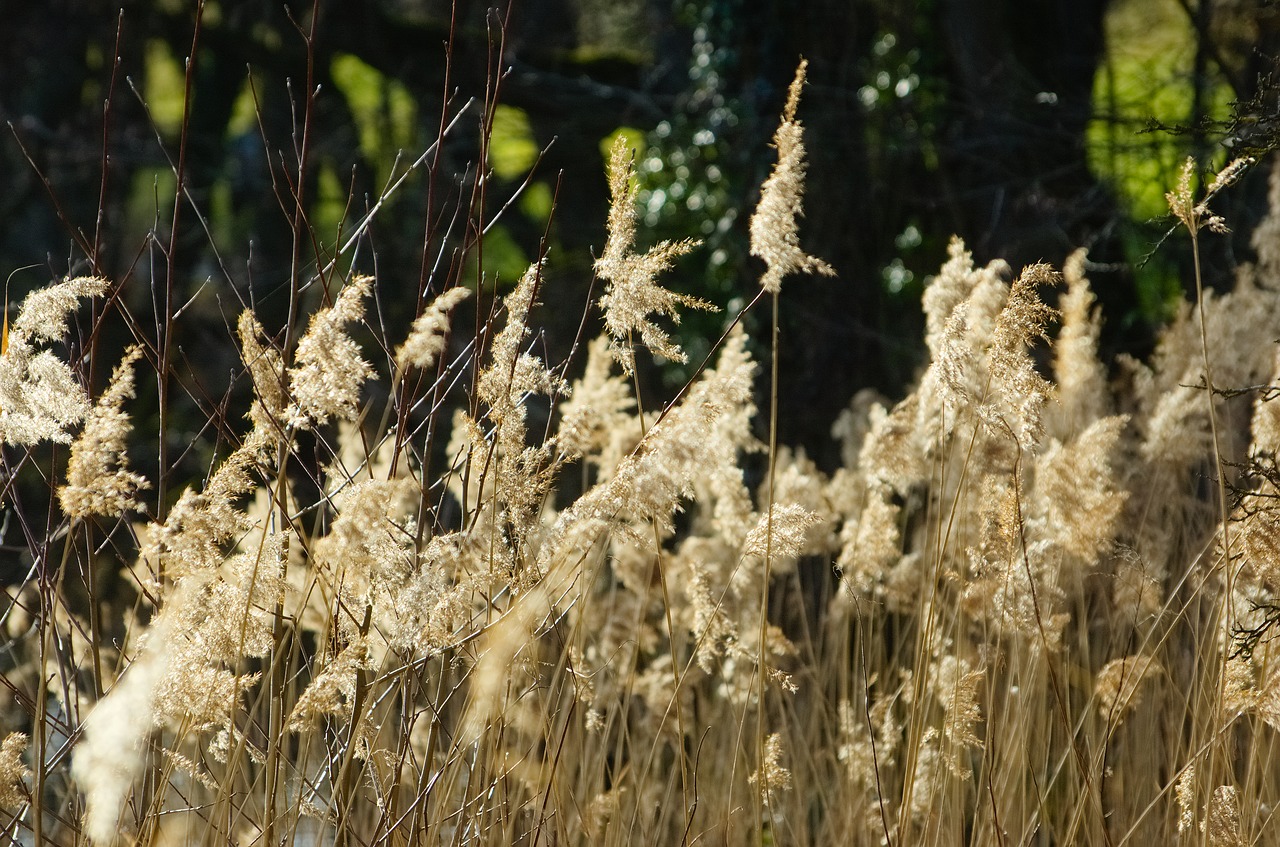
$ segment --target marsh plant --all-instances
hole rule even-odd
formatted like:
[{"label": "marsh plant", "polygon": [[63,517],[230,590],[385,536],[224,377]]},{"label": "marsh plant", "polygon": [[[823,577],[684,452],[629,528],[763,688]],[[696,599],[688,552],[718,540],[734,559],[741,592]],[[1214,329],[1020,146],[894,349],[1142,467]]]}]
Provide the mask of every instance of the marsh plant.
[{"label": "marsh plant", "polygon": [[[1280,349],[1280,182],[1233,290],[1183,303],[1149,360],[1099,360],[1100,316],[1081,253],[1061,268],[977,265],[959,239],[923,295],[928,366],[900,400],[857,394],[832,428],[844,465],[830,475],[777,439],[778,397],[778,305],[790,286],[842,284],[800,246],[805,163],[799,68],[775,140],[778,158],[750,224],[751,250],[766,268],[746,309],[774,310],[772,336],[751,344],[739,313],[722,312],[723,334],[692,380],[665,403],[640,394],[639,357],[686,358],[672,327],[683,309],[725,307],[664,289],[660,276],[693,242],[638,248],[632,153],[620,141],[607,164],[613,201],[596,269],[601,334],[568,363],[545,361],[535,340],[537,310],[558,282],[541,261],[505,289],[458,285],[423,298],[407,338],[380,337],[368,312],[379,282],[361,273],[320,275],[332,296],[282,334],[268,333],[250,308],[235,318],[236,380],[253,398],[225,418],[205,477],[171,493],[130,465],[159,439],[130,414],[130,399],[168,365],[167,352],[145,336],[96,372],[113,374],[95,398],[86,389],[92,345],[59,342],[90,337],[118,304],[112,280],[72,278],[30,295],[7,322],[0,377],[6,520],[26,544],[29,578],[7,588],[0,786],[4,833],[17,843],[185,845],[1078,844],[1261,844],[1277,828],[1280,667],[1271,630],[1280,615]],[[1208,205],[1246,166],[1241,162],[1194,195],[1192,165],[1169,197],[1173,214],[1195,240],[1225,226]],[[475,333],[452,318],[469,307],[482,316]],[[43,484],[47,503],[31,504],[32,478]]]}]

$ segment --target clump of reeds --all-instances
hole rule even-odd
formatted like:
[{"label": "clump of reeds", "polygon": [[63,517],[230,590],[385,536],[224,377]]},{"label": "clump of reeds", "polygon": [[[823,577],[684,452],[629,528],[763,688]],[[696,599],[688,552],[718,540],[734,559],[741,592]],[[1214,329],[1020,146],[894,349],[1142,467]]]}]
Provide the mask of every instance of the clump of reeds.
[{"label": "clump of reeds", "polygon": [[[959,239],[924,294],[929,362],[911,391],[890,406],[857,398],[832,430],[845,440],[845,465],[830,476],[776,439],[778,370],[774,356],[768,427],[757,420],[756,370],[739,315],[728,315],[717,352],[671,402],[646,408],[632,378],[637,356],[684,357],[662,322],[703,301],[663,289],[657,277],[694,244],[669,242],[639,253],[630,157],[620,144],[609,161],[613,201],[601,260],[603,330],[570,381],[530,343],[539,302],[557,283],[539,262],[500,298],[480,338],[465,338],[450,317],[474,291],[452,286],[422,305],[409,335],[369,350],[355,339],[377,280],[353,274],[289,345],[277,343],[248,309],[237,320],[242,380],[253,389],[234,446],[172,503],[144,504],[150,482],[130,467],[127,448],[155,442],[127,412],[139,369],[159,364],[143,347],[128,349],[95,406],[69,361],[48,350],[80,298],[103,296],[108,281],[73,279],[30,297],[15,319],[0,359],[0,425],[8,473],[48,473],[48,525],[23,524],[39,566],[10,596],[0,797],[12,837],[54,843],[239,844],[1030,843],[1259,843],[1280,793],[1269,753],[1280,725],[1280,678],[1269,633],[1279,618],[1277,356],[1280,268],[1268,239],[1280,224],[1280,181],[1258,243],[1260,260],[1224,295],[1203,291],[1179,312],[1148,362],[1098,360],[1100,320],[1080,253],[1062,269],[976,265]],[[767,263],[760,284],[776,306],[785,274],[833,272],[799,246],[803,182],[802,65],[776,137],[779,159],[751,222],[752,250]],[[1170,200],[1192,235],[1218,224],[1186,180]],[[800,575],[827,573],[831,590],[816,606]],[[127,580],[126,598],[99,596],[95,574]],[[752,491],[743,465],[766,452],[765,482]],[[570,469],[581,478],[575,498],[556,497]],[[74,442],[68,459],[38,445]]]}]

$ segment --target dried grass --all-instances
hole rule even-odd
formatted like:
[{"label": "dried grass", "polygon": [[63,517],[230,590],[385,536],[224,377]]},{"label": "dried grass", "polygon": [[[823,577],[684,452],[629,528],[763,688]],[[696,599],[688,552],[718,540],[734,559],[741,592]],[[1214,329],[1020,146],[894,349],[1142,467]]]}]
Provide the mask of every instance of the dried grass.
[{"label": "dried grass", "polygon": [[[601,260],[603,327],[571,384],[529,344],[539,297],[557,284],[537,264],[507,293],[477,340],[448,325],[467,289],[453,288],[424,308],[407,339],[379,339],[383,356],[355,340],[376,280],[354,275],[290,350],[275,344],[248,311],[237,326],[251,406],[223,420],[241,440],[170,508],[132,525],[148,482],[128,467],[126,451],[156,440],[127,414],[138,351],[128,353],[94,410],[72,362],[35,347],[59,339],[79,298],[105,294],[102,280],[70,280],[26,301],[0,362],[0,422],[9,474],[39,464],[62,505],[32,552],[62,559],[58,580],[12,593],[5,617],[11,656],[0,779],[8,832],[64,843],[621,844],[649,843],[1062,844],[1263,843],[1280,796],[1280,772],[1270,758],[1280,727],[1280,680],[1273,643],[1280,569],[1276,532],[1279,270],[1271,263],[1243,271],[1237,290],[1186,307],[1130,381],[1108,384],[1083,254],[1069,261],[1059,311],[1046,304],[1061,280],[1050,268],[976,267],[959,239],[924,294],[929,362],[916,386],[891,407],[857,397],[840,423],[847,465],[826,476],[799,451],[770,447],[768,483],[751,492],[744,469],[762,449],[753,385],[758,369],[736,316],[710,366],[648,420],[628,381],[641,342],[670,360],[684,355],[653,319],[702,302],[658,287],[656,276],[691,245],[681,241],[638,254],[629,158],[620,146],[612,154],[613,207]],[[797,240],[805,161],[798,107],[802,67],[777,136],[780,160],[750,227],[770,293],[792,272],[829,273]],[[1188,183],[1171,196],[1187,228],[1218,225]],[[74,578],[124,574],[133,596],[74,595]],[[68,462],[39,443],[68,442],[88,415]],[[1206,391],[1206,386],[1263,386],[1243,394]],[[435,442],[451,445],[444,468],[431,454]]]}]

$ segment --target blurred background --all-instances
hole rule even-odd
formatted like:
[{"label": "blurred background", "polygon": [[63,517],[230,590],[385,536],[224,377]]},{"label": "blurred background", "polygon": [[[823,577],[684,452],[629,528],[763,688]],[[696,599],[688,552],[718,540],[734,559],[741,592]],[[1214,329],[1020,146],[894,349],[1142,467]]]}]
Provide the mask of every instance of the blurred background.
[{"label": "blurred background", "polygon": [[[180,380],[207,415],[238,363],[227,333],[243,303],[252,303],[270,332],[284,331],[292,285],[319,303],[352,265],[379,278],[375,326],[396,341],[425,299],[455,283],[481,287],[480,313],[542,252],[549,262],[538,339],[554,364],[568,357],[592,290],[591,257],[603,247],[607,202],[605,150],[622,133],[637,151],[644,242],[696,236],[704,245],[681,261],[667,283],[723,307],[718,315],[690,314],[680,328],[690,366],[643,369],[645,382],[667,397],[709,350],[729,317],[754,295],[761,266],[747,254],[747,222],[774,155],[769,142],[798,59],[809,59],[809,82],[800,107],[811,159],[802,246],[836,266],[838,279],[789,279],[783,297],[784,441],[805,444],[825,464],[837,458],[827,436],[835,416],[861,388],[899,397],[921,363],[919,296],[954,233],[964,238],[978,261],[1061,263],[1078,246],[1090,249],[1090,275],[1106,313],[1106,353],[1143,352],[1190,282],[1186,245],[1166,214],[1164,198],[1188,154],[1208,171],[1245,152],[1262,158],[1276,143],[1280,9],[1273,0],[539,0],[492,4],[460,0],[369,0],[282,4],[276,0],[53,0],[40,4],[3,0],[6,44],[0,59],[0,174],[0,267],[9,279],[9,300],[67,274],[100,273],[121,286],[118,301],[134,335],[166,332],[162,311],[181,311]],[[1249,257],[1248,235],[1266,204],[1266,162],[1214,205],[1236,232],[1207,242],[1209,283],[1223,285]],[[339,251],[386,190],[426,150],[429,154],[384,202],[351,250]],[[185,431],[166,434],[187,442],[207,420],[194,414]],[[443,144],[430,147],[461,111]]]}]

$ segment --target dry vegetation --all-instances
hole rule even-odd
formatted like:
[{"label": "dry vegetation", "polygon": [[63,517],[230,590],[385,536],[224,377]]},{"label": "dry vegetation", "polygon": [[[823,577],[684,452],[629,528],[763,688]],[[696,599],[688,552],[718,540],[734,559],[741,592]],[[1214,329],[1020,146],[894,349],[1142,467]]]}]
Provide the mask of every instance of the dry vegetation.
[{"label": "dry vegetation", "polygon": [[[0,367],[0,422],[7,478],[44,469],[55,518],[35,525],[11,499],[36,564],[4,606],[3,831],[20,843],[185,845],[758,844],[1260,844],[1273,832],[1280,777],[1271,756],[1280,728],[1280,670],[1270,634],[1280,582],[1280,374],[1280,186],[1235,290],[1185,304],[1149,361],[1099,362],[1099,320],[1081,254],[1061,270],[975,265],[959,241],[924,295],[930,363],[912,392],[892,405],[859,395],[833,427],[845,464],[830,477],[774,439],[777,418],[800,410],[755,407],[758,363],[732,314],[711,362],[661,409],[640,401],[630,372],[641,347],[678,360],[683,352],[657,321],[701,302],[663,290],[656,276],[691,245],[671,242],[637,253],[629,155],[620,146],[611,161],[614,203],[599,264],[605,334],[589,344],[572,383],[531,345],[531,316],[555,279],[532,266],[474,339],[448,325],[469,290],[453,287],[424,307],[408,338],[363,347],[353,339],[376,281],[354,274],[287,347],[272,341],[249,311],[238,322],[238,347],[255,398],[240,420],[241,441],[161,515],[148,513],[149,481],[129,469],[125,447],[155,442],[127,413],[136,373],[161,365],[155,347],[130,348],[96,403],[82,389],[88,364],[56,347],[81,301],[107,295],[110,281],[76,278],[29,296],[10,324]],[[780,157],[751,225],[752,251],[768,264],[754,308],[775,308],[794,272],[831,272],[798,246],[805,157],[796,109],[801,72],[776,139]],[[1194,197],[1190,169],[1170,205],[1194,239],[1221,225],[1206,203],[1237,174],[1234,170]],[[94,592],[103,574],[123,574],[133,588],[117,597]]]}]

